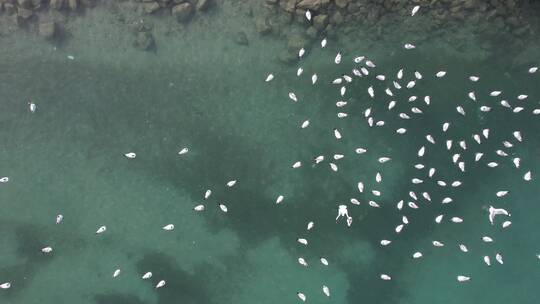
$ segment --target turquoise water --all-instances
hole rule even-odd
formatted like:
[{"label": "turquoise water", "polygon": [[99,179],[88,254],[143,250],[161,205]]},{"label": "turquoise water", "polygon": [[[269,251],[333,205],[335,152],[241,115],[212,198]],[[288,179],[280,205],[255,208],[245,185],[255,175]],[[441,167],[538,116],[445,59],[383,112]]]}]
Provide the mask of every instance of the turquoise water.
[{"label": "turquoise water", "polygon": [[[536,303],[539,294],[536,287],[540,274],[540,236],[536,231],[540,209],[537,203],[540,141],[536,135],[540,117],[531,113],[540,106],[539,72],[530,75],[526,70],[540,62],[537,52],[518,53],[503,41],[494,41],[492,49],[482,50],[473,36],[463,51],[452,50],[452,38],[444,36],[416,43],[416,50],[404,50],[402,46],[422,33],[398,33],[379,44],[352,39],[332,40],[324,50],[315,45],[297,65],[285,66],[275,59],[284,44],[276,39],[258,37],[244,13],[225,3],[215,12],[170,36],[164,33],[170,23],[155,20],[157,53],[135,51],[121,26],[116,26],[106,9],[97,8],[70,23],[73,36],[67,44],[57,48],[24,30],[2,38],[0,68],[0,176],[9,176],[9,182],[0,185],[0,283],[11,281],[11,288],[0,292],[1,303],[297,303],[300,290],[310,303]],[[353,57],[365,55],[377,65],[366,78],[355,77],[343,98],[331,81],[354,68]],[[490,226],[486,209],[490,205],[507,208],[512,214],[510,227]],[[350,228],[335,218],[339,204],[346,204],[354,222]],[[411,201],[409,191],[417,192],[419,209],[395,209],[399,200]],[[236,45],[232,37],[239,28],[248,32],[249,47]],[[375,120],[385,120],[385,126],[369,128],[363,113],[370,106]],[[438,169],[433,180],[412,166],[417,163]],[[478,146],[470,136],[489,127],[490,137]],[[401,90],[394,89],[391,82],[400,68],[405,70]],[[525,110],[516,114],[498,104],[503,98]],[[404,89],[416,69],[424,75],[411,90]],[[450,159],[457,152],[467,164],[463,174]],[[434,180],[462,181],[462,187],[438,187]],[[411,221],[398,236],[394,231],[404,214]],[[35,114],[27,110],[29,97],[38,105]],[[191,209],[202,202],[207,210],[198,214]],[[471,276],[470,282],[457,283],[456,275]],[[504,255],[504,266],[494,261],[495,252]],[[524,135],[521,144],[511,134],[518,129]],[[531,169],[533,180],[526,183],[521,176]],[[454,139],[452,152],[446,151],[444,141]],[[493,107],[489,114],[478,111],[481,104]],[[324,162],[313,166],[313,157],[325,155]],[[398,103],[392,111],[385,110],[391,98]],[[431,193],[431,204],[420,197],[423,191]],[[45,245],[54,247],[50,255],[39,252]],[[411,105],[421,108],[425,114],[411,114]],[[426,155],[419,160],[416,151],[425,145]],[[512,163],[513,156],[523,159],[518,170]],[[446,206],[439,203],[447,195],[455,200]],[[343,109],[335,108],[340,98],[349,102]],[[434,135],[437,145],[426,142],[425,134]],[[336,52],[343,52],[342,63],[334,64]],[[411,121],[398,118],[399,112],[409,112]],[[449,222],[452,215],[465,219],[461,224]],[[437,214],[446,214],[442,224],[433,222]],[[458,243],[466,243],[469,253],[459,252]],[[477,103],[468,99],[467,92],[476,91]],[[393,159],[382,165],[376,160],[384,155]],[[330,299],[322,293],[322,284],[330,287]],[[63,224],[55,225],[56,214],[64,214]],[[481,260],[484,255],[492,256],[490,268]],[[474,163],[475,152],[484,152],[481,162]],[[106,224],[107,232],[96,236],[95,230]],[[485,234],[495,239],[492,244],[480,241]],[[300,101],[293,103],[287,95],[294,91]],[[229,212],[220,212],[217,203],[226,203]],[[304,257],[310,266],[299,266],[297,257]],[[366,192],[358,193],[357,182],[366,184]],[[448,72],[444,79],[434,77],[440,69]],[[510,193],[501,199],[494,194],[502,189]],[[296,242],[299,236],[309,240],[307,247]],[[394,241],[387,247],[378,244],[382,238]],[[455,112],[458,104],[466,110],[465,117]],[[341,130],[342,140],[334,138],[333,128]],[[444,121],[452,122],[446,134],[441,128]],[[459,140],[467,140],[467,151],[458,147]],[[497,148],[506,151],[510,157],[496,156]],[[467,80],[470,75],[481,76],[477,84]],[[359,207],[348,202],[353,196],[362,202]],[[372,100],[366,91],[370,85],[376,90]],[[504,91],[500,97],[488,96],[492,90]],[[394,133],[400,127],[408,128],[405,136]],[[385,95],[384,88],[393,88],[394,98]],[[504,139],[516,145],[510,149],[501,145]],[[489,160],[499,162],[498,168],[487,168]],[[369,199],[378,202],[381,208],[368,207]],[[446,244],[442,248],[432,247],[434,239]],[[424,258],[415,260],[410,256],[420,250]],[[424,180],[423,184],[411,185],[414,176]],[[330,261],[327,267],[318,262],[322,255]],[[276,77],[270,83],[263,82],[269,72]],[[369,193],[372,188],[383,192],[379,198]],[[333,161],[340,170],[331,171],[327,162]],[[373,78],[378,74],[386,74],[385,83]],[[423,104],[424,95],[431,96],[431,106]],[[174,231],[163,231],[162,226],[175,224]],[[391,275],[391,282],[379,279],[382,273]],[[164,288],[153,288],[161,279],[167,282]],[[153,277],[145,281],[140,277],[151,270]],[[354,153],[359,146],[369,150],[361,155]],[[380,185],[374,181],[377,171],[383,176]],[[299,128],[306,119],[311,120],[308,129]],[[183,147],[190,147],[187,155],[177,155]],[[316,86],[310,80],[313,73],[319,74]],[[285,197],[281,205],[274,204],[279,194]],[[229,180],[238,180],[234,188],[225,186]],[[348,112],[348,118],[337,118],[337,112]],[[344,154],[344,159],[331,160],[333,154]],[[527,100],[517,101],[518,94],[528,94]],[[419,100],[409,103],[406,98],[414,94]],[[290,168],[297,160],[303,163],[299,169]],[[212,195],[204,201],[205,190],[212,189]],[[309,221],[316,223],[312,230],[305,231]],[[305,72],[297,78],[296,71],[301,65]],[[122,156],[135,151],[135,160]],[[122,273],[113,279],[116,268]]]}]

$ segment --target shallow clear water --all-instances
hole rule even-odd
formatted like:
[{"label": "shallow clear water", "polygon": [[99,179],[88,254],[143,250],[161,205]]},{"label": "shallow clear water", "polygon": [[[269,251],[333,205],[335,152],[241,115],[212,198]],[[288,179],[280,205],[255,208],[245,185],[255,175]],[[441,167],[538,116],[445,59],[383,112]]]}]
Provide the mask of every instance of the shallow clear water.
[{"label": "shallow clear water", "polygon": [[[501,55],[486,58],[475,44],[462,53],[445,48],[445,37],[417,44],[416,50],[403,50],[408,34],[390,49],[387,44],[366,46],[360,41],[330,41],[325,49],[314,47],[297,65],[285,66],[275,59],[283,45],[274,38],[260,38],[232,4],[223,4],[220,9],[169,38],[159,30],[170,24],[156,22],[157,54],[136,51],[105,9],[97,8],[70,23],[73,39],[60,49],[22,30],[16,37],[2,37],[0,67],[0,174],[10,181],[0,185],[0,282],[12,281],[12,288],[0,292],[1,303],[296,303],[298,290],[306,294],[309,303],[536,303],[540,273],[540,234],[536,233],[540,208],[537,203],[540,141],[536,135],[540,117],[531,113],[540,103],[539,73],[527,74],[528,67],[538,64],[539,58],[521,58],[517,66],[505,52],[504,40],[495,46]],[[331,81],[354,68],[353,58],[363,54],[378,64],[366,78],[355,77],[343,98]],[[487,205],[508,208],[513,224],[506,229],[488,223]],[[336,224],[337,205],[347,204],[354,223],[348,229],[343,218]],[[398,200],[412,201],[408,191],[417,192],[419,209],[396,210]],[[236,45],[231,37],[239,28],[248,31],[250,47]],[[370,106],[375,120],[385,120],[385,127],[369,127],[363,113]],[[391,82],[400,68],[404,69],[403,89],[394,89]],[[424,76],[413,89],[404,88],[416,69]],[[470,137],[489,127],[490,137],[479,145]],[[516,114],[498,104],[503,98],[525,110]],[[450,158],[458,152],[467,165],[463,174]],[[435,180],[463,181],[459,188],[437,186]],[[404,214],[411,221],[398,236],[394,231]],[[31,114],[26,103],[30,97],[37,105],[37,111]],[[344,50],[342,64],[334,64],[335,53]],[[202,202],[208,209],[200,214],[191,209]],[[456,275],[471,276],[470,282],[457,283]],[[511,134],[520,129],[524,139],[520,144]],[[322,284],[331,288],[330,300],[321,292]],[[430,166],[438,169],[433,180],[426,176]],[[493,260],[498,251],[504,256],[504,266]],[[531,169],[533,180],[526,183],[521,176]],[[139,279],[147,270],[154,273],[150,281]],[[334,103],[342,98],[349,104],[340,110]],[[313,157],[325,155],[324,162],[313,166]],[[229,207],[226,215],[216,206],[223,201]],[[54,252],[45,256],[39,250],[52,245]],[[421,107],[425,114],[411,114],[411,106]],[[294,91],[300,101],[293,103],[286,95]],[[391,99],[398,101],[393,111],[385,110]],[[513,156],[523,159],[518,170],[512,163]],[[447,195],[455,200],[446,206],[439,203]],[[95,235],[97,227],[108,225],[105,234]],[[163,289],[153,289],[162,278],[168,283]],[[437,214],[446,214],[442,224],[433,222]],[[387,248],[379,245],[380,239],[394,240]],[[463,217],[464,223],[450,223],[451,216]],[[454,140],[452,151],[445,150],[446,139]],[[393,159],[382,165],[376,160],[384,155]],[[469,253],[459,252],[458,243],[467,244]],[[492,257],[491,268],[482,261],[484,254]],[[427,143],[425,134],[432,134],[438,144]],[[482,161],[474,163],[475,152],[484,152]],[[410,113],[412,120],[399,119],[399,112]],[[421,192],[430,192],[432,203],[421,198]],[[494,238],[493,244],[480,241],[485,234]],[[412,260],[415,250],[423,252],[423,259]],[[310,266],[299,266],[297,257],[304,257]],[[492,90],[503,90],[501,97],[489,97]],[[492,112],[481,113],[480,105],[492,106]],[[426,155],[418,159],[417,150],[425,145]],[[434,77],[440,69],[448,72],[444,79]],[[365,193],[358,193],[357,182],[366,184]],[[496,191],[509,190],[507,197],[497,198]],[[382,205],[380,209],[367,206],[370,199]],[[308,247],[298,244],[298,237],[308,238]],[[455,112],[458,104],[466,110],[466,117]],[[374,100],[366,92],[370,85],[376,90]],[[411,185],[413,177],[424,179],[424,184]],[[433,239],[445,243],[443,248],[432,247]],[[391,282],[379,279],[382,272],[392,276]],[[476,103],[467,97],[468,91],[476,91]],[[452,122],[447,133],[441,130],[444,121]],[[334,138],[333,128],[341,130],[342,140]],[[326,268],[318,261],[322,255],[330,261]],[[510,157],[496,156],[497,148],[506,151]],[[481,76],[477,84],[467,80],[470,75]],[[163,225],[174,223],[174,231],[163,231]],[[373,78],[376,74],[386,74],[385,83]],[[63,223],[55,226],[55,216],[62,213]],[[122,156],[130,151],[138,154],[134,160]],[[394,133],[400,127],[408,128],[405,136]],[[487,168],[489,160],[499,162],[498,168]],[[311,74],[318,73],[317,85],[311,85]],[[273,82],[263,82],[269,72],[275,75]],[[235,178],[239,182],[229,189],[225,183]],[[351,197],[362,201],[360,207],[349,203]],[[334,162],[340,170],[331,172],[328,161]],[[383,192],[379,198],[369,193],[372,188]],[[429,108],[422,100],[425,95],[432,96]],[[504,139],[516,144],[511,148],[503,148]],[[302,77],[295,76],[298,66],[305,68]],[[315,228],[306,232],[307,222],[315,221]],[[369,150],[361,155],[354,153],[359,146]],[[296,160],[304,164],[296,170],[290,167]],[[375,173],[382,173],[382,183],[375,183]],[[458,146],[459,140],[467,141],[467,151]],[[336,112],[348,112],[348,118],[339,119]],[[342,160],[331,160],[333,154],[345,154]],[[118,278],[111,278],[116,268],[123,270]],[[416,163],[426,164],[426,170],[414,169]],[[187,155],[176,154],[184,147],[190,147]],[[307,129],[299,128],[307,118],[311,123]],[[205,190],[212,189],[211,198],[204,200]],[[527,100],[517,101],[518,94],[528,94]],[[418,101],[407,102],[409,95],[418,95]],[[274,204],[279,195],[286,197],[280,205]],[[391,86],[393,99],[383,92]]]}]

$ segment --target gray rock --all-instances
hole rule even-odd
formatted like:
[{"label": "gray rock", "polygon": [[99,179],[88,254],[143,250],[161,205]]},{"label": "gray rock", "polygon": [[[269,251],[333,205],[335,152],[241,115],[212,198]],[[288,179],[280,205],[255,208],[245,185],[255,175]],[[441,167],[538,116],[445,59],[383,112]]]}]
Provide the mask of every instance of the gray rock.
[{"label": "gray rock", "polygon": [[96,0],[79,0],[81,1],[81,5],[85,7],[94,7],[96,4]]},{"label": "gray rock", "polygon": [[318,37],[318,30],[313,26],[309,27],[306,31],[306,34],[309,38],[314,39]]},{"label": "gray rock", "polygon": [[56,35],[57,27],[56,23],[53,21],[45,21],[39,23],[38,32],[40,36],[46,39],[52,39]]},{"label": "gray rock", "polygon": [[33,0],[17,0],[18,6],[23,8],[27,8],[27,9],[32,7],[33,6],[32,1]]},{"label": "gray rock", "polygon": [[297,0],[282,0],[280,3],[281,8],[287,12],[291,13],[295,11]]},{"label": "gray rock", "polygon": [[344,18],[342,14],[338,11],[336,11],[332,16],[330,21],[331,23],[336,25],[340,25],[344,22]]},{"label": "gray rock", "polygon": [[313,25],[317,30],[321,31],[325,28],[328,23],[328,16],[324,14],[320,14],[322,15],[318,15],[313,18]]},{"label": "gray rock", "polygon": [[190,3],[186,2],[181,4],[175,5],[172,9],[172,14],[176,19],[179,22],[185,22],[189,20],[191,16],[193,11],[193,7]]},{"label": "gray rock", "polygon": [[290,36],[288,40],[287,45],[288,50],[295,52],[297,52],[302,48],[307,48],[309,44],[309,40],[307,39],[302,35],[296,34],[294,34]]},{"label": "gray rock", "polygon": [[350,1],[348,0],[335,0],[335,3],[337,7],[342,9],[346,8]]},{"label": "gray rock", "polygon": [[316,10],[320,9],[323,3],[322,4],[322,0],[301,0],[297,5],[298,8],[305,9]]},{"label": "gray rock", "polygon": [[50,0],[49,7],[56,10],[59,10],[63,8],[65,4],[65,0]]},{"label": "gray rock", "polygon": [[272,29],[265,17],[257,17],[255,21],[255,27],[257,32],[262,35],[265,35],[271,32]]},{"label": "gray rock", "polygon": [[17,13],[17,14],[22,20],[26,20],[33,16],[33,11],[30,9],[25,8],[21,7],[19,7]]},{"label": "gray rock", "polygon": [[297,53],[289,50],[283,50],[279,55],[279,60],[283,63],[288,64],[292,64],[296,62],[298,60]]},{"label": "gray rock", "polygon": [[153,13],[160,9],[160,5],[156,2],[144,2],[142,5],[144,13],[148,14],[152,14]]},{"label": "gray rock", "polygon": [[241,31],[237,33],[235,38],[235,42],[240,45],[249,45],[249,41],[245,32],[243,31]]},{"label": "gray rock", "polygon": [[14,5],[11,3],[4,3],[4,9],[6,13],[6,14],[10,16],[16,13],[16,9]]},{"label": "gray rock", "polygon": [[265,0],[265,3],[269,5],[274,5],[278,4],[279,0]]},{"label": "gray rock", "polygon": [[68,8],[71,10],[77,10],[79,6],[78,0],[68,0],[67,5],[68,3]]},{"label": "gray rock", "polygon": [[197,11],[203,11],[209,8],[211,1],[209,0],[197,0],[197,2],[196,7]]},{"label": "gray rock", "polygon": [[155,46],[155,41],[153,35],[149,32],[139,32],[136,34],[136,38],[134,42],[134,47],[141,50],[146,51],[154,50],[156,45]]}]

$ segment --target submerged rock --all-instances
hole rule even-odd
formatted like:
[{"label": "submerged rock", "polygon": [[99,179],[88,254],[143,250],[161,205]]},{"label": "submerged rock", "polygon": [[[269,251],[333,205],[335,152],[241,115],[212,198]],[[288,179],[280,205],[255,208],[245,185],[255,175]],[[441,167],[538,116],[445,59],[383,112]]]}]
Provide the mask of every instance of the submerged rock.
[{"label": "submerged rock", "polygon": [[197,2],[196,7],[197,11],[203,11],[209,8],[211,1],[209,0],[197,0]]},{"label": "submerged rock", "polygon": [[57,32],[57,24],[53,21],[45,21],[39,23],[38,31],[40,36],[46,39],[50,39],[54,38]]},{"label": "submerged rock", "polygon": [[262,35],[265,35],[271,32],[272,29],[268,22],[266,18],[262,17],[258,17],[255,21],[255,27],[257,32]]},{"label": "submerged rock", "polygon": [[146,32],[139,32],[136,34],[136,38],[133,44],[135,48],[145,51],[148,51],[155,50],[156,44],[155,46],[155,41],[153,36],[150,32],[144,31]]},{"label": "submerged rock", "polygon": [[172,14],[176,19],[179,22],[185,22],[189,20],[192,14],[193,8],[192,4],[191,4],[187,2],[186,3],[182,3],[174,6],[172,9]]},{"label": "submerged rock", "polygon": [[160,5],[156,2],[147,2],[143,3],[143,9],[144,13],[149,14],[151,14],[155,12],[160,9]]},{"label": "submerged rock", "polygon": [[59,10],[63,8],[65,4],[65,0],[50,0],[49,5],[50,8],[57,10]]},{"label": "submerged rock", "polygon": [[241,31],[237,33],[235,38],[235,42],[240,45],[249,45],[249,41],[245,32],[243,31]]}]

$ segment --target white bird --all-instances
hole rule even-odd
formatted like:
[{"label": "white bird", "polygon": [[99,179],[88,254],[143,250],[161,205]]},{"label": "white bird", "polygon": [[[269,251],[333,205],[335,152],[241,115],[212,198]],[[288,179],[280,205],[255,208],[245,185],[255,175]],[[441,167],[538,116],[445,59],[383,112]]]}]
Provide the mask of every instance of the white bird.
[{"label": "white bird", "polygon": [[495,91],[490,92],[490,96],[494,97],[499,96],[502,92],[503,91],[499,91],[495,90]]},{"label": "white bird", "polygon": [[385,281],[391,280],[391,277],[389,275],[385,274],[381,274],[380,277],[382,280],[387,280]]},{"label": "white bird", "polygon": [[525,173],[523,177],[524,180],[527,181],[531,181],[532,177],[532,175],[531,171],[529,171]]},{"label": "white bird", "polygon": [[305,120],[301,125],[301,128],[304,129],[308,127],[310,123],[310,122],[309,120]]},{"label": "white bird", "polygon": [[489,243],[493,242],[493,239],[491,237],[487,236],[484,236],[480,239],[483,239],[481,240],[487,243]]},{"label": "white bird", "polygon": [[419,5],[415,6],[414,6],[411,12],[411,16],[413,16],[419,11],[420,7]]},{"label": "white bird", "polygon": [[337,140],[338,138],[338,140],[342,138],[342,136],[338,129],[334,129],[333,132],[334,130],[334,135]]},{"label": "white bird", "polygon": [[295,169],[301,167],[302,163],[300,161],[296,161],[291,167]]},{"label": "white bird", "polygon": [[491,261],[489,256],[484,256],[483,259],[486,265],[490,266],[491,265]]},{"label": "white bird", "polygon": [[321,256],[320,260],[323,265],[328,266],[329,264],[326,258],[322,257]]},{"label": "white bird", "polygon": [[272,74],[268,74],[265,80],[265,82],[269,82],[273,80],[274,79],[274,75]]},{"label": "white bird", "polygon": [[335,62],[336,64],[340,64],[342,56],[341,53],[338,52],[335,58]]},{"label": "white bird", "polygon": [[48,246],[43,248],[42,247],[41,252],[46,253],[51,253],[53,251],[52,247]]},{"label": "white bird", "polygon": [[372,99],[373,97],[374,99],[374,90],[372,86],[368,87],[368,93]]},{"label": "white bird", "polygon": [[228,184],[225,184],[229,187],[233,187],[237,182],[237,180],[232,180],[226,183]]},{"label": "white bird", "polygon": [[460,244],[459,247],[461,251],[466,253],[467,251],[468,253],[468,249],[464,244]]},{"label": "white bird", "polygon": [[462,223],[463,221],[464,220],[458,217],[452,217],[451,220],[452,222],[457,223]]},{"label": "white bird", "polygon": [[494,208],[493,206],[489,206],[488,213],[489,211],[489,220],[492,225],[494,224],[494,220],[497,215],[501,215],[510,216],[512,215],[506,210],[502,208]]},{"label": "white bird", "polygon": [[314,221],[313,223],[312,221],[308,223],[307,228],[308,231],[312,229],[314,226]]},{"label": "white bird", "polygon": [[513,135],[519,142],[522,142],[522,136],[520,131],[515,131],[514,130]]},{"label": "white bird", "polygon": [[219,206],[220,210],[225,213],[229,212],[228,211],[228,209],[226,205],[222,203],[220,203]]},{"label": "white bird", "polygon": [[36,113],[35,112],[37,108],[36,104],[35,103],[30,101],[31,102],[28,102],[30,112],[32,113]]},{"label": "white bird", "polygon": [[308,265],[304,258],[300,257],[298,259],[299,264],[303,266],[307,267]]},{"label": "white bird", "polygon": [[132,152],[130,152],[125,154],[124,153],[125,157],[127,157],[129,159],[134,159],[136,156],[136,154]]},{"label": "white bird", "polygon": [[301,58],[302,58],[305,53],[305,49],[303,48],[301,48],[298,53],[298,57]]},{"label": "white bird", "polygon": [[112,277],[114,278],[119,276],[121,272],[121,271],[120,269],[116,269],[113,274]]},{"label": "white bird", "polygon": [[440,71],[436,73],[436,77],[439,78],[441,78],[445,76],[446,75],[446,71]]},{"label": "white bird", "polygon": [[310,10],[306,10],[305,15],[307,20],[310,21],[311,21],[312,17]]},{"label": "white bird", "polygon": [[207,199],[211,196],[212,192],[209,188],[208,190],[206,190],[204,195],[204,199]]},{"label": "white bird", "polygon": [[501,228],[506,228],[510,226],[512,223],[511,221],[504,221],[501,226],[503,227]]},{"label": "white bird", "polygon": [[497,193],[496,191],[496,196],[499,197],[503,197],[507,195],[508,193],[508,191],[498,191]]},{"label": "white bird", "polygon": [[365,57],[363,56],[358,56],[360,57],[355,57],[354,60],[355,63],[359,63],[365,59]]},{"label": "white bird", "polygon": [[324,294],[328,297],[330,297],[330,292],[329,288],[325,285],[323,285],[322,288]]},{"label": "white bird", "polygon": [[313,74],[311,78],[312,82],[312,84],[315,84],[318,78],[317,74]]},{"label": "white bird", "polygon": [[322,38],[321,45],[322,48],[326,47],[327,43],[327,39],[325,37],[323,40]]},{"label": "white bird", "polygon": [[295,102],[299,101],[298,100],[298,99],[295,93],[293,92],[289,92],[289,95],[288,95],[291,100]]},{"label": "white bird", "polygon": [[411,256],[415,259],[417,259],[422,257],[424,255],[420,252],[416,252]]},{"label": "white bird", "polygon": [[383,163],[385,163],[391,160],[391,158],[387,157],[380,157],[378,160],[378,162],[382,164]]},{"label": "white bird", "polygon": [[142,277],[142,279],[146,280],[147,279],[151,278],[152,276],[152,272],[146,272]]},{"label": "white bird", "polygon": [[100,234],[106,231],[107,229],[107,227],[105,226],[101,226],[101,228],[100,226],[96,232],[96,234]]},{"label": "white bird", "polygon": [[308,243],[307,239],[303,238],[299,238],[297,239],[298,243],[299,243],[303,245],[308,245]]},{"label": "white bird", "polygon": [[480,78],[481,77],[475,76],[469,76],[469,79],[473,82],[477,82]]},{"label": "white bird", "polygon": [[276,204],[280,204],[284,199],[284,196],[283,195],[279,195],[276,200]]},{"label": "white bird", "polygon": [[62,214],[58,214],[56,217],[56,224],[60,224],[63,220],[63,218],[64,218]]},{"label": "white bird", "polygon": [[201,204],[200,205],[196,205],[193,209],[194,211],[201,212],[205,210],[205,206]]},{"label": "white bird", "polygon": [[442,247],[445,245],[441,242],[437,241],[434,241],[432,242],[433,246],[438,247]]},{"label": "white bird", "polygon": [[458,275],[457,278],[458,282],[465,282],[470,280],[470,277],[461,275]]},{"label": "white bird", "polygon": [[500,253],[497,253],[495,257],[496,261],[500,264],[502,264],[500,265],[504,264],[502,256]]},{"label": "white bird", "polygon": [[155,289],[161,288],[161,287],[165,286],[166,282],[165,280],[160,280],[155,287]]},{"label": "white bird", "polygon": [[415,49],[415,45],[408,43],[407,42],[404,46],[404,48],[408,50],[413,49]]},{"label": "white bird", "polygon": [[301,301],[305,302],[307,298],[306,298],[305,294],[304,294],[301,292],[297,292],[297,295]]},{"label": "white bird", "polygon": [[444,216],[442,213],[441,215],[439,215],[435,217],[435,221],[437,224],[441,223],[442,220]]},{"label": "white bird", "polygon": [[381,240],[380,243],[382,246],[386,246],[392,243],[391,242],[390,240]]},{"label": "white bird", "polygon": [[0,178],[0,183],[7,183],[9,181],[9,177],[4,177]]},{"label": "white bird", "polygon": [[168,224],[164,226],[163,225],[162,229],[168,231],[170,231],[174,229],[174,225],[172,224]]},{"label": "white bird", "polygon": [[178,153],[180,155],[181,155],[185,154],[189,152],[189,149],[186,147],[182,148]]},{"label": "white bird", "polygon": [[300,66],[297,70],[297,71],[296,75],[299,76],[303,73],[303,68],[301,67]]},{"label": "white bird", "polygon": [[529,68],[528,73],[533,74],[531,73],[536,73],[538,71],[538,67],[534,66],[534,67]]},{"label": "white bird", "polygon": [[11,283],[10,282],[6,282],[1,284],[0,285],[0,289],[9,289],[11,287]]}]

